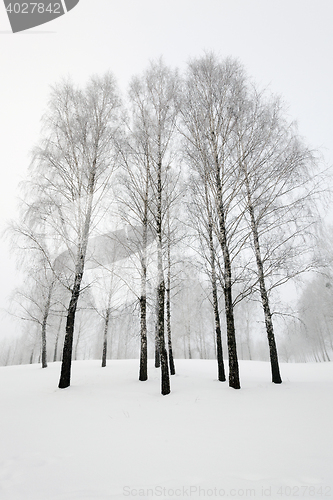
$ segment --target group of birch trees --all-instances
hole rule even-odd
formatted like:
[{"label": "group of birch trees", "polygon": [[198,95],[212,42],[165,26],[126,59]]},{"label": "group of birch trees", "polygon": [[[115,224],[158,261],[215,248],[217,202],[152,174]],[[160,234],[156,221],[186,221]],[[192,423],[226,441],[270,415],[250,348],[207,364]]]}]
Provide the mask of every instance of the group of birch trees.
[{"label": "group of birch trees", "polygon": [[[154,311],[156,366],[161,366],[161,391],[163,395],[170,393],[170,375],[175,373],[172,346],[172,289],[175,302],[182,299],[182,263],[191,262],[210,283],[209,295],[213,314],[219,381],[226,381],[223,351],[223,335],[227,339],[229,386],[240,389],[234,310],[242,300],[261,302],[267,337],[273,383],[281,383],[270,296],[273,289],[312,267],[311,241],[316,221],[316,163],[311,152],[299,137],[295,125],[288,122],[281,101],[267,92],[260,92],[246,75],[242,66],[231,58],[220,60],[213,53],[190,61],[183,75],[165,65],[162,60],[152,62],[144,73],[131,80],[125,106],[121,101],[113,76],[93,77],[82,90],[70,82],[63,82],[53,88],[43,122],[42,139],[34,151],[28,179],[24,184],[24,199],[20,221],[12,226],[15,244],[24,248],[24,261],[34,285],[29,287],[30,308],[25,306],[26,319],[37,319],[41,326],[44,367],[47,363],[45,356],[50,310],[66,316],[64,341],[59,388],[70,386],[75,318],[79,302],[95,285],[94,279],[85,278],[90,269],[97,269],[109,277],[104,309],[100,312],[104,319],[103,367],[106,361],[108,323],[110,319],[112,294],[125,297],[114,289],[116,281],[119,290],[130,289],[136,305],[137,328],[141,338],[139,377],[141,381],[147,380],[148,344],[147,310]],[[39,301],[39,310],[32,313],[31,305]]]}]

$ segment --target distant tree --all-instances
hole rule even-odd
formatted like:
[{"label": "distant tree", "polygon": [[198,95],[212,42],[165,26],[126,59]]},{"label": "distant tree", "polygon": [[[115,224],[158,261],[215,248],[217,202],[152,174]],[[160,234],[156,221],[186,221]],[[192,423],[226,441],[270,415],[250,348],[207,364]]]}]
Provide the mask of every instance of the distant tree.
[{"label": "distant tree", "polygon": [[54,281],[47,283],[36,280],[36,275],[25,277],[25,286],[15,290],[12,298],[13,302],[13,305],[16,304],[15,311],[12,312],[15,316],[24,321],[29,321],[38,324],[40,328],[41,364],[42,362],[42,368],[47,368],[47,331],[48,319],[50,314],[53,286],[54,288]]},{"label": "distant tree", "polygon": [[57,283],[57,277],[54,271],[52,263],[52,258],[45,231],[39,219],[40,214],[36,206],[32,205],[28,206],[22,203],[20,214],[18,222],[11,222],[7,229],[7,234],[10,235],[13,250],[18,258],[18,266],[22,271],[24,275],[24,282],[14,292],[12,299],[12,307],[10,313],[24,321],[30,321],[39,325],[40,329],[41,361],[43,369],[47,367],[47,330],[49,317],[57,301],[54,293]]},{"label": "distant tree", "polygon": [[110,291],[109,296],[108,305],[105,311],[104,323],[103,342],[102,363],[102,367],[106,367],[107,354],[108,338],[108,332],[110,319],[111,309],[111,299],[112,295]]},{"label": "distant tree", "polygon": [[87,272],[87,274],[93,273],[94,274],[92,290],[93,292],[91,302],[91,308],[95,310],[101,318],[103,323],[102,361],[102,367],[106,367],[109,348],[109,329],[112,318],[116,311],[121,310],[124,297],[122,290],[125,286],[124,279],[124,272],[115,262],[111,262],[108,266],[101,266]]},{"label": "distant tree", "polygon": [[[298,319],[298,333],[297,340],[303,347],[306,351],[307,357],[316,361],[331,361],[333,358],[333,321],[332,307],[333,303],[333,280],[330,271],[326,269],[326,272],[315,275],[304,287],[301,295],[298,301],[298,311],[297,315]],[[293,350],[295,357],[299,358],[299,354],[297,351],[298,345],[293,338],[294,342]]]}]

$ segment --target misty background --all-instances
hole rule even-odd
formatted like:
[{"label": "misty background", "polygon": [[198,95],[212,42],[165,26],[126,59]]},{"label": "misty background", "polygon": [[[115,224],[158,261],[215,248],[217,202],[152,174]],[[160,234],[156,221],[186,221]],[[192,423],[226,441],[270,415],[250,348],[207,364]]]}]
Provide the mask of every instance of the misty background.
[{"label": "misty background", "polygon": [[[333,97],[331,58],[333,44],[331,26],[333,7],[330,1],[277,1],[234,0],[182,1],[136,0],[131,1],[93,0],[81,0],[76,8],[53,22],[35,29],[12,35],[4,7],[0,9],[1,76],[0,81],[0,141],[1,163],[0,230],[5,229],[8,220],[16,217],[20,181],[25,177],[31,150],[40,137],[40,121],[47,104],[51,86],[57,83],[62,77],[71,76],[75,83],[84,84],[90,75],[111,71],[117,79],[121,91],[125,96],[131,76],[142,72],[150,60],[163,56],[165,63],[183,69],[189,59],[211,50],[222,57],[235,56],[260,87],[268,86],[273,93],[281,95],[288,106],[289,118],[297,120],[300,133],[310,146],[320,150],[328,166],[333,160],[331,124]],[[21,325],[4,312],[9,306],[10,295],[21,279],[7,242],[2,238],[0,244],[0,306],[2,310],[0,338],[8,337],[20,331]],[[329,211],[326,216],[329,223],[333,214]],[[290,299],[294,292],[291,288]]]}]

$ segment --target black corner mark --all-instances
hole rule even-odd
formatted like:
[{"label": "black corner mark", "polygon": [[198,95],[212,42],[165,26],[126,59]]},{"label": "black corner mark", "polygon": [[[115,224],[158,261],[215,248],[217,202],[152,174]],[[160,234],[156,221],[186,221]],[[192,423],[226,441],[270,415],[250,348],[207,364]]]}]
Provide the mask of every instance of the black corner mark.
[{"label": "black corner mark", "polygon": [[[67,13],[64,9],[63,4],[61,0],[36,0],[35,2],[24,0],[4,0],[4,4],[6,9],[13,33],[15,33],[29,29],[49,22]],[[79,0],[64,0],[67,12],[75,7],[79,2]]]},{"label": "black corner mark", "polygon": [[67,12],[74,8],[79,2],[79,0],[65,0],[65,4],[66,6]]}]

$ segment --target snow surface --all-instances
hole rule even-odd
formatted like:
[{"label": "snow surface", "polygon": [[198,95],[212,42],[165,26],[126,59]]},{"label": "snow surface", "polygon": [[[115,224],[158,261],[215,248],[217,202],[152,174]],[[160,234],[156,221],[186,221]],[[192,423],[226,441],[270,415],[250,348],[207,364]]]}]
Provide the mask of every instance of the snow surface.
[{"label": "snow surface", "polygon": [[138,360],[109,361],[107,368],[100,368],[100,361],[77,361],[73,363],[72,386],[64,390],[57,389],[61,364],[53,362],[46,370],[36,365],[0,367],[0,500],[93,500],[179,498],[267,498],[271,499],[298,498],[333,498],[333,363],[282,364],[283,385],[275,385],[270,382],[270,365],[264,362],[240,361],[242,390],[234,390],[216,380],[216,362],[209,360],[176,360],[177,375],[172,378],[172,394],[160,396],[159,370],[150,365],[148,382],[138,382]]}]

